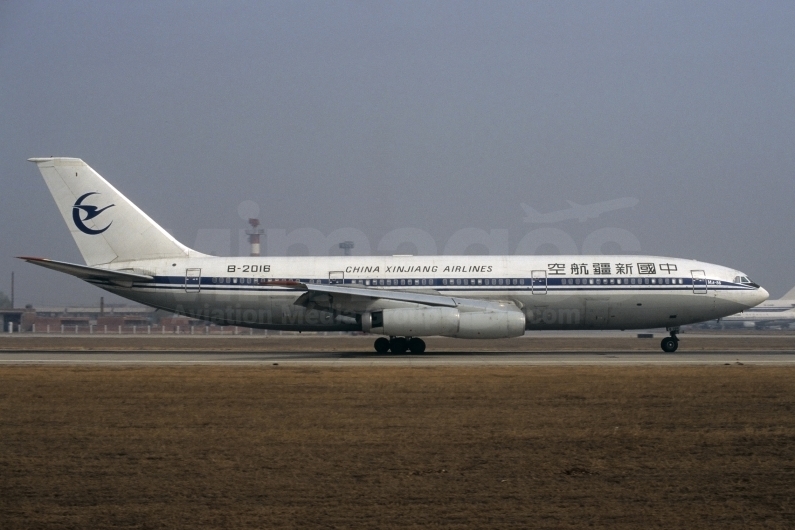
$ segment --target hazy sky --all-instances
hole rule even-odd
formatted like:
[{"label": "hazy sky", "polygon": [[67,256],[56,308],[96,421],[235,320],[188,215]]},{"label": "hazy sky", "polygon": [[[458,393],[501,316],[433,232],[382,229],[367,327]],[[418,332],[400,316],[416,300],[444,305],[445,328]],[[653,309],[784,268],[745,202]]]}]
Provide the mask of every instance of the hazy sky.
[{"label": "hazy sky", "polygon": [[[74,2],[0,1],[0,290],[9,292],[11,270],[16,272],[17,305],[97,304],[102,291],[69,277],[22,263],[13,256],[32,255],[83,262],[30,156],[79,156],[184,243],[208,251],[225,245],[234,255],[248,250],[237,242],[244,215],[256,202],[264,228],[276,235],[306,228],[329,234],[361,233],[375,254],[389,232],[406,227],[429,236],[440,253],[465,229],[489,230],[513,254],[527,234],[540,228],[564,233],[580,252],[589,236],[601,229],[634,237],[643,253],[692,258],[739,268],[778,297],[795,284],[795,2],[365,2]],[[624,197],[637,198],[637,205],[581,222],[575,218],[548,225],[525,223],[521,202],[543,213]],[[621,251],[621,244],[607,243],[603,251]],[[489,251],[476,244],[467,253]]]}]

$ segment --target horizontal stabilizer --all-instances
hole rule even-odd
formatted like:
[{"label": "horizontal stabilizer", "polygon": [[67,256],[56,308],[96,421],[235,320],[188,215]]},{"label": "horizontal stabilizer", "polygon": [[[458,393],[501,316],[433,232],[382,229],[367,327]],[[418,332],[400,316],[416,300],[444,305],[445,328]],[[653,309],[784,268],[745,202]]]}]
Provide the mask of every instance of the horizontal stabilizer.
[{"label": "horizontal stabilizer", "polygon": [[104,269],[43,258],[31,257],[17,257],[29,263],[30,263],[61,272],[89,281],[109,281],[115,283],[129,284],[131,282],[150,281],[154,279],[152,276],[130,272],[119,271]]}]

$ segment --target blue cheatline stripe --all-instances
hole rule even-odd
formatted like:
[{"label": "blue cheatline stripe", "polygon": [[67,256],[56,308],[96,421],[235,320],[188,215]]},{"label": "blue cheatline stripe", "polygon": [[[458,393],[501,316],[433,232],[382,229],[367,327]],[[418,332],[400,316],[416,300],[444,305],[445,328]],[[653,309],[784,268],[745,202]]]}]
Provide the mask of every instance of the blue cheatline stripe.
[{"label": "blue cheatline stripe", "polygon": [[[414,288],[431,287],[435,288],[454,287],[485,287],[494,288],[513,287],[517,288],[542,287],[546,284],[542,280],[529,278],[509,277],[507,278],[410,278],[389,279],[393,284],[375,284],[388,279],[332,280],[325,278],[289,278],[288,280],[303,283],[325,285],[334,284],[349,285],[367,288],[384,287],[409,287]],[[557,278],[547,277],[546,286],[559,286],[567,288],[627,287],[632,288],[655,287],[693,286],[695,282],[692,278],[680,277],[658,277],[634,277],[608,278],[604,277],[576,278]],[[273,278],[235,277],[202,277],[199,282],[191,282],[190,285],[257,286],[260,280],[273,281]],[[752,286],[719,280],[709,280],[716,283],[699,283],[695,286],[719,287],[752,290]],[[176,284],[183,285],[187,282],[184,276],[156,276],[155,283]],[[608,282],[613,279],[614,283],[579,283],[569,283],[569,280],[594,281]],[[474,283],[478,280],[484,281],[503,280],[503,284]],[[443,283],[446,281],[451,282],[456,280],[467,281],[466,284]],[[217,283],[217,279],[229,279],[231,282]],[[638,283],[653,278],[656,283]],[[662,283],[666,279],[674,280],[678,283]],[[242,281],[251,279],[253,283],[246,283]],[[621,285],[614,282],[621,279]],[[629,283],[633,278],[637,283]],[[420,284],[423,279],[427,284]],[[399,284],[400,280],[407,283]],[[409,286],[408,281],[413,282]]]},{"label": "blue cheatline stripe", "polygon": [[[621,284],[616,283],[570,284],[574,278],[547,278],[546,284],[538,279],[526,278],[502,278],[504,285],[480,284],[470,283],[471,278],[467,278],[467,285],[444,284],[441,278],[426,279],[426,285],[417,284],[420,279],[411,278],[413,285],[396,285],[401,280],[406,281],[410,279],[392,279],[393,285],[366,285],[364,280],[354,280],[332,281],[326,278],[300,278],[292,280],[303,283],[324,285],[339,284],[355,287],[389,290],[417,289],[430,288],[442,292],[456,291],[485,292],[523,291],[528,292],[544,290],[548,293],[574,293],[588,291],[682,291],[691,292],[695,288],[705,288],[709,290],[754,290],[751,286],[724,281],[717,283],[695,283],[692,278],[668,278],[678,283],[636,283],[649,278],[635,278],[636,284],[626,283],[631,278],[576,278],[587,281],[592,280],[597,281],[622,280]],[[202,277],[199,282],[186,283],[186,276],[156,276],[152,282],[134,282],[133,286],[137,288],[152,288],[170,290],[182,290],[186,288],[200,288],[207,291],[223,291],[296,292],[291,288],[282,286],[262,285],[258,283],[244,283],[240,281],[250,279],[257,282],[263,278],[219,277]],[[105,280],[89,280],[91,284],[115,286],[112,282]],[[229,279],[231,283],[218,283],[218,278]],[[500,278],[487,278],[480,281],[492,281]],[[655,277],[656,281],[666,278]],[[512,284],[515,279],[517,284]]]}]

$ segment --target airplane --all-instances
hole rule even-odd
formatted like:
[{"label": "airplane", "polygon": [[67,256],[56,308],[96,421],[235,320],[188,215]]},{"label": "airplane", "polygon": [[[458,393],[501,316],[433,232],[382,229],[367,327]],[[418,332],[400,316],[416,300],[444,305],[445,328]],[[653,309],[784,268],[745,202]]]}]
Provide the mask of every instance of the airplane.
[{"label": "airplane", "polygon": [[30,158],[39,169],[86,263],[78,264],[37,257],[19,257],[25,261],[74,276],[103,289],[142,304],[218,324],[291,331],[352,331],[378,335],[373,346],[378,353],[425,352],[424,336],[443,336],[476,339],[516,338],[531,330],[626,329],[665,328],[671,333],[660,342],[664,352],[677,351],[679,326],[724,317],[754,306],[768,298],[768,292],[735,269],[692,260],[653,256],[603,255],[516,256],[358,256],[296,257],[214,257],[195,251],[179,242],[79,158]]},{"label": "airplane", "polygon": [[528,223],[549,224],[577,218],[580,222],[584,222],[590,218],[597,218],[603,213],[616,210],[634,207],[639,202],[637,198],[626,197],[585,205],[581,205],[569,200],[566,201],[571,208],[543,214],[539,212],[525,203],[521,203],[521,206],[527,215],[524,220]]},{"label": "airplane", "polygon": [[759,311],[776,311],[795,308],[795,287],[793,287],[779,299],[767,300],[759,304],[753,309]]},{"label": "airplane", "polygon": [[718,324],[725,325],[739,325],[745,327],[753,327],[761,329],[777,326],[786,327],[795,322],[795,286],[781,298],[776,300],[767,300],[756,306],[734,315],[730,315],[718,320]]},{"label": "airplane", "polygon": [[787,310],[780,310],[758,311],[747,310],[718,320],[718,324],[726,325],[730,326],[734,324],[744,327],[762,329],[777,326],[786,327],[795,322],[795,309],[789,309]]}]

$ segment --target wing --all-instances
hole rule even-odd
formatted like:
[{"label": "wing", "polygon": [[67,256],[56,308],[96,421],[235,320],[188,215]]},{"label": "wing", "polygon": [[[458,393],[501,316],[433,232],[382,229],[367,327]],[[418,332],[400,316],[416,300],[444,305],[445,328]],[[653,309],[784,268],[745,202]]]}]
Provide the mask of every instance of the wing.
[{"label": "wing", "polygon": [[308,293],[300,298],[319,300],[325,295],[342,296],[350,299],[351,305],[361,305],[356,302],[371,302],[377,300],[388,300],[430,306],[457,307],[456,299],[438,294],[430,294],[407,291],[396,291],[383,289],[360,287],[350,287],[341,285],[303,284]]},{"label": "wing", "polygon": [[[295,304],[310,307],[358,312],[378,301],[390,301],[398,304],[415,305],[434,307],[463,307],[471,309],[490,310],[505,310],[505,302],[445,296],[429,289],[425,292],[405,290],[396,290],[355,286],[302,283],[298,282],[268,282],[272,284],[307,291],[296,300]],[[515,301],[510,304],[516,306]]]}]

